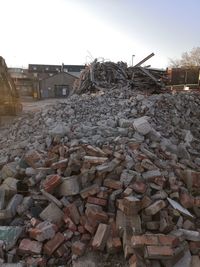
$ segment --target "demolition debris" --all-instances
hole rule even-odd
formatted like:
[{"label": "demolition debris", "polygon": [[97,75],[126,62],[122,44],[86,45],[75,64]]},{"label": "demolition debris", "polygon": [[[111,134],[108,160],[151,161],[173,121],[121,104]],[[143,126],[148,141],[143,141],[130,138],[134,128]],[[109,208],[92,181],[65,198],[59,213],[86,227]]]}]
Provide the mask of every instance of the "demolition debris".
[{"label": "demolition debris", "polygon": [[1,157],[0,164],[1,168],[0,175],[1,180],[0,191],[0,261],[2,266],[13,263],[17,266],[76,266],[77,258],[93,251],[110,255],[116,255],[122,253],[129,266],[151,266],[180,267],[199,266],[200,238],[199,226],[200,208],[200,116],[199,112],[200,96],[196,94],[176,94],[148,95],[126,86],[120,89],[106,88],[93,94],[74,95],[63,102],[34,114],[28,113],[19,118],[9,127],[2,128],[0,134]]},{"label": "demolition debris", "polygon": [[155,54],[152,53],[136,65],[132,67],[128,67],[126,63],[122,62],[115,63],[111,62],[98,62],[97,59],[84,69],[81,74],[80,79],[75,82],[74,87],[74,92],[78,94],[89,92],[87,91],[93,92],[98,90],[101,88],[111,89],[110,88],[130,86],[131,88],[139,90],[147,90],[151,92],[159,92],[165,89],[164,80],[166,82],[165,71],[154,69],[150,69],[147,67],[142,67],[140,66]]}]

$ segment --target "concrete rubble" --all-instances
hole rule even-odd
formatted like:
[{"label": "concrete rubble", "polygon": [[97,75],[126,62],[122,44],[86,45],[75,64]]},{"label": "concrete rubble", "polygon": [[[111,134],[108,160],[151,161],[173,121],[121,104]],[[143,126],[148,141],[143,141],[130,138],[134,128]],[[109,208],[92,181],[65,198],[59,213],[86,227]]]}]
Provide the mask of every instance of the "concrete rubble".
[{"label": "concrete rubble", "polygon": [[200,138],[200,119],[199,112],[200,96],[196,94],[178,94],[146,95],[126,87],[122,89],[102,90],[95,94],[74,95],[63,102],[35,114],[28,113],[16,119],[11,126],[0,129],[0,155],[2,164],[0,170],[0,266],[76,266],[78,258],[92,251],[112,255],[123,254],[128,267],[156,266],[161,267],[198,266],[200,259]]}]

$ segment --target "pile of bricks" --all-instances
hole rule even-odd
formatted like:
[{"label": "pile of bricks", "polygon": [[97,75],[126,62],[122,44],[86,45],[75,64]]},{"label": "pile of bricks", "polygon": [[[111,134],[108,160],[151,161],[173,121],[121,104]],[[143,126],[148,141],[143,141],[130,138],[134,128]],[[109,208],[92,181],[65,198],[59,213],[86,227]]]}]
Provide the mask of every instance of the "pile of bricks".
[{"label": "pile of bricks", "polygon": [[[143,147],[141,143],[132,141],[119,145],[104,145],[100,148],[85,144],[73,144],[69,146],[60,143],[55,140],[47,151],[30,150],[20,160],[5,164],[1,170],[0,201],[0,257],[1,263],[18,263],[22,266],[53,266],[64,265],[69,266],[76,257],[81,256],[89,250],[101,251],[111,254],[123,252],[125,259],[129,261],[130,267],[143,266],[173,266],[177,267],[181,266],[185,256],[191,266],[200,266],[200,233],[199,229],[200,205],[200,199],[198,195],[200,188],[200,172],[189,170],[173,160],[172,155],[161,148],[151,151]],[[143,124],[136,124],[138,131],[147,131]],[[174,177],[162,163],[167,162],[169,169],[174,171]]]}]

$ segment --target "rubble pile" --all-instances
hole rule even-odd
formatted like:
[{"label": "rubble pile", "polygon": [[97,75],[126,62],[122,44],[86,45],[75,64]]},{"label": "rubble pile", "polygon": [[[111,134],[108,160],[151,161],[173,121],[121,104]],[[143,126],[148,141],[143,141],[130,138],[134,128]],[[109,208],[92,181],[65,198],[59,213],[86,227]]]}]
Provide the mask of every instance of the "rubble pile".
[{"label": "rubble pile", "polygon": [[179,267],[200,266],[200,162],[199,139],[199,111],[194,107],[199,105],[200,98],[198,94],[158,95],[142,95],[125,88],[122,90],[108,90],[92,95],[73,96],[68,100],[38,114],[27,114],[22,118],[17,120],[9,129],[2,128],[0,186],[0,263],[17,263],[21,266],[69,266],[76,262],[76,258],[90,251],[99,251],[113,255],[122,252],[130,267],[141,266]]},{"label": "rubble pile", "polygon": [[163,71],[142,68],[140,67],[128,67],[126,63],[122,62],[115,63],[113,62],[99,62],[95,60],[83,70],[80,76],[79,80],[76,81],[74,85],[74,92],[78,94],[89,92],[93,92],[99,90],[99,88],[106,88],[107,90],[111,88],[120,87],[130,86],[136,90],[141,90],[143,91],[148,90],[152,92],[158,91],[161,89],[162,83],[159,84],[159,81],[164,78],[165,75]]}]

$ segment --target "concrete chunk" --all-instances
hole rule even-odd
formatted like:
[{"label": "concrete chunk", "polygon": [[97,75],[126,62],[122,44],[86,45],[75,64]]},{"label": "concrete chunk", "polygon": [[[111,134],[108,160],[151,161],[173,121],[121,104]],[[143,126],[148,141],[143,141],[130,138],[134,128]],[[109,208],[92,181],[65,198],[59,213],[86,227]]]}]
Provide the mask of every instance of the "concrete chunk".
[{"label": "concrete chunk", "polygon": [[144,135],[148,134],[151,130],[151,126],[148,121],[147,121],[145,117],[140,117],[142,118],[135,119],[133,123],[133,125],[136,131],[143,135]]},{"label": "concrete chunk", "polygon": [[70,177],[64,178],[62,183],[59,187],[59,192],[60,196],[70,196],[77,195],[79,193],[80,189],[79,180],[78,182],[78,177],[76,176],[72,176]]},{"label": "concrete chunk", "polygon": [[41,215],[39,215],[42,220],[46,220],[56,224],[57,223],[59,223],[62,219],[64,215],[64,214],[61,209],[57,207],[54,203],[50,203],[40,214]]}]

